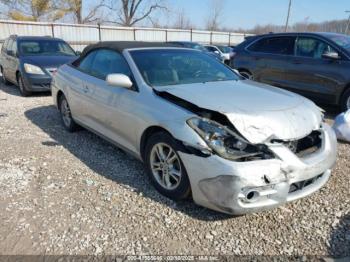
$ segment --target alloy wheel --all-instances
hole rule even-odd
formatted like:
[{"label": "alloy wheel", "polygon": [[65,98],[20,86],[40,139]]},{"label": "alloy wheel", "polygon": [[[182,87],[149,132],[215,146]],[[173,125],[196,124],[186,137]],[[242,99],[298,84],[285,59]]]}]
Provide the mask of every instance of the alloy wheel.
[{"label": "alloy wheel", "polygon": [[172,190],[178,187],[180,183],[182,174],[180,159],[174,150],[168,145],[164,143],[158,143],[153,146],[151,151],[150,160],[150,164],[153,175],[158,183],[164,188],[168,190]]},{"label": "alloy wheel", "polygon": [[61,108],[60,106],[63,121],[66,126],[69,127],[71,124],[72,119],[71,116],[71,112],[68,104],[66,99],[63,99],[61,102]]}]

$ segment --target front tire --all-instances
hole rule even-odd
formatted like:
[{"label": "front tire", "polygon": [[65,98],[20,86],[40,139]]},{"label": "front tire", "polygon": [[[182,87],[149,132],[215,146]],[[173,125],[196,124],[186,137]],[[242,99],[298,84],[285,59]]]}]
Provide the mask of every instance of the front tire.
[{"label": "front tire", "polygon": [[19,73],[17,79],[19,89],[22,96],[25,97],[30,96],[32,93],[29,91],[28,90],[24,83],[22,76]]},{"label": "front tire", "polygon": [[61,117],[62,122],[65,129],[69,132],[73,132],[77,130],[78,129],[78,125],[75,122],[72,117],[70,108],[67,100],[65,96],[64,95],[60,95],[62,96],[59,99],[59,109]]},{"label": "front tire", "polygon": [[342,96],[341,100],[340,107],[342,111],[343,112],[344,112],[350,109],[350,88],[346,90]]},{"label": "front tire", "polygon": [[190,184],[186,170],[177,152],[181,147],[178,142],[167,133],[165,132],[159,132],[150,137],[147,142],[145,152],[145,164],[152,183],[159,192],[169,198],[175,200],[181,200],[187,198],[191,193]]}]

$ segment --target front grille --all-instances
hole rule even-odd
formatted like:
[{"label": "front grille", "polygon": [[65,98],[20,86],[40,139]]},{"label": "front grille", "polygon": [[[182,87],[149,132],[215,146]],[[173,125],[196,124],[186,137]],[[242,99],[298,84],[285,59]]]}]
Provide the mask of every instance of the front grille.
[{"label": "front grille", "polygon": [[292,193],[301,190],[310,185],[320,178],[321,178],[323,174],[322,174],[320,175],[319,175],[310,179],[305,180],[294,183],[290,185],[289,193]]},{"label": "front grille", "polygon": [[272,142],[278,142],[283,144],[299,157],[303,157],[310,154],[314,153],[319,150],[322,145],[321,132],[319,131],[314,131],[307,136],[301,139],[292,141],[287,141],[275,140]]}]

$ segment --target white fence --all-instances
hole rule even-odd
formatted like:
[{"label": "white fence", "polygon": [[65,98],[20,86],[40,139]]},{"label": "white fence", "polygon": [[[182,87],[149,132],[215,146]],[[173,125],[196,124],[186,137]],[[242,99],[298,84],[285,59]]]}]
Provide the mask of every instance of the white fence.
[{"label": "white fence", "polygon": [[75,50],[82,50],[86,45],[101,41],[157,41],[161,42],[168,41],[192,41],[204,44],[215,44],[234,45],[238,44],[244,40],[245,36],[250,35],[240,33],[193,30],[164,29],[156,28],[128,27],[119,27],[99,25],[89,25],[73,24],[55,23],[27,22],[4,20],[0,20],[0,42],[2,43],[9,35],[42,36],[53,36],[63,39],[72,45]]}]

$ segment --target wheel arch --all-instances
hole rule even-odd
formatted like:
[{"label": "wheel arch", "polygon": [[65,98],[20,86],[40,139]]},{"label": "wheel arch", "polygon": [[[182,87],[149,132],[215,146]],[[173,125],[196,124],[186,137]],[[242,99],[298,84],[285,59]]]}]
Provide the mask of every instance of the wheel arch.
[{"label": "wheel arch", "polygon": [[16,79],[18,83],[19,74],[20,75],[21,74],[20,70],[17,69],[16,72]]},{"label": "wheel arch", "polygon": [[243,67],[240,67],[236,69],[240,72],[242,71],[247,72],[251,74],[252,74],[251,70],[248,69]]},{"label": "wheel arch", "polygon": [[57,92],[55,100],[58,108],[59,108],[60,105],[59,105],[61,97],[64,96],[65,96],[62,90],[58,90],[58,92]]},{"label": "wheel arch", "polygon": [[350,91],[350,83],[348,83],[343,89],[337,100],[337,105],[342,109],[344,109],[344,100],[345,102],[344,98],[345,99],[344,95],[348,92]]},{"label": "wheel arch", "polygon": [[140,157],[141,155],[142,160],[144,160],[145,155],[145,152],[147,141],[152,135],[160,132],[164,132],[169,134],[169,135],[173,137],[170,132],[163,127],[155,125],[149,127],[144,130],[141,136],[139,148],[140,152]]},{"label": "wheel arch", "polygon": [[343,89],[338,99],[338,103],[340,103],[345,92],[350,89],[350,82],[346,84]]}]

